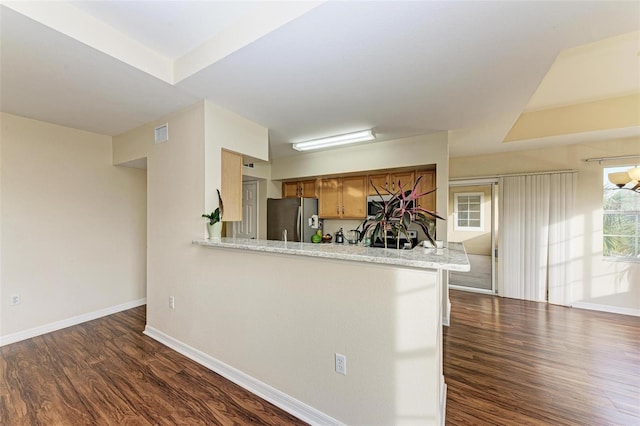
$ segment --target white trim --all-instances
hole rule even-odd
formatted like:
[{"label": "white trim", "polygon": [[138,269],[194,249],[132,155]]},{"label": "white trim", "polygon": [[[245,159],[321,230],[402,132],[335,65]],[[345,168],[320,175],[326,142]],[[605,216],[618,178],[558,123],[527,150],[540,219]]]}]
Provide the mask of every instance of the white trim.
[{"label": "white trim", "polygon": [[48,333],[79,324],[106,316],[146,304],[146,297],[132,301],[95,311],[36,327],[4,336],[0,336],[0,347]]},{"label": "white trim", "polygon": [[446,413],[447,391],[447,386],[444,379],[444,375],[441,375],[441,391],[440,412],[442,413],[440,425],[445,426],[446,422]]},{"label": "white trim", "polygon": [[451,305],[449,297],[447,299],[447,303],[445,309],[446,313],[443,313],[442,320],[442,325],[445,326],[449,327],[450,325],[450,319]]},{"label": "white trim", "polygon": [[453,290],[464,291],[468,292],[485,294],[490,295],[498,295],[492,290],[466,286],[451,284],[450,283],[449,288]]},{"label": "white trim", "polygon": [[472,179],[460,178],[451,178],[449,182],[449,187],[456,186],[482,185],[497,184],[498,182],[498,177],[494,177],[490,178],[480,178],[476,179],[470,178]]},{"label": "white trim", "polygon": [[152,338],[194,361],[206,367],[245,389],[302,420],[312,425],[334,425],[339,426],[344,424],[337,420],[251,376],[226,364],[221,361],[182,342],[148,325],[144,329],[144,334]]},{"label": "white trim", "polygon": [[575,302],[570,305],[574,308],[590,310],[606,312],[610,313],[627,315],[636,316],[640,316],[640,309],[618,307],[593,303],[585,302]]}]

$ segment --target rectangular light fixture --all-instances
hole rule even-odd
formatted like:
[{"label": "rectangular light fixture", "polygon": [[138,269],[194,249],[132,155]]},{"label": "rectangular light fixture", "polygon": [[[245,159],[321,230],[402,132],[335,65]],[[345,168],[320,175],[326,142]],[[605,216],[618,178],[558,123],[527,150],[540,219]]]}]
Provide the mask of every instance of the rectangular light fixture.
[{"label": "rectangular light fixture", "polygon": [[362,131],[312,140],[293,144],[293,149],[300,151],[304,151],[324,148],[367,141],[375,139],[375,135],[372,129]]}]

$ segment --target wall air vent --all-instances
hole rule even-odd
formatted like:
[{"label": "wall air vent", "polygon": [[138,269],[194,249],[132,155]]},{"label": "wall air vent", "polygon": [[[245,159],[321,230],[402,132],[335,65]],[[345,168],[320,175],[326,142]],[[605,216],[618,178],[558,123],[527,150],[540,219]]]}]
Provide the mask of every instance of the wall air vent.
[{"label": "wall air vent", "polygon": [[166,123],[162,125],[155,128],[155,144],[163,143],[168,141],[168,123]]}]

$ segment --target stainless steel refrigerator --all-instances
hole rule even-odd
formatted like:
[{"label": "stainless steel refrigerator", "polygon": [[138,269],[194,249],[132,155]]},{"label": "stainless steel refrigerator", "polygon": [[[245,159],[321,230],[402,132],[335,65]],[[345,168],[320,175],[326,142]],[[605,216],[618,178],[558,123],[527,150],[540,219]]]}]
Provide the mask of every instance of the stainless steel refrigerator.
[{"label": "stainless steel refrigerator", "polygon": [[267,240],[283,240],[283,231],[287,230],[287,241],[292,241],[311,242],[312,235],[317,232],[318,226],[318,221],[317,217],[318,209],[318,200],[313,198],[295,198],[273,199],[267,199]]}]

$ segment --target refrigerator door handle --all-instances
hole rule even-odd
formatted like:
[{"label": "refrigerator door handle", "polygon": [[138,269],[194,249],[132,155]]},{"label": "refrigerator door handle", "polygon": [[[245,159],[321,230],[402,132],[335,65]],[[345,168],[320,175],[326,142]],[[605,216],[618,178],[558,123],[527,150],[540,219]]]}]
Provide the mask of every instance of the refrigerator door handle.
[{"label": "refrigerator door handle", "polygon": [[302,207],[298,205],[297,216],[296,235],[296,241],[302,241],[301,231],[302,215]]}]

